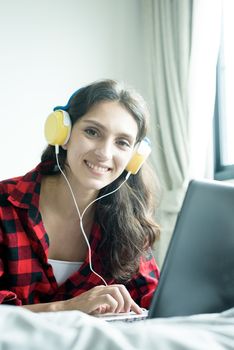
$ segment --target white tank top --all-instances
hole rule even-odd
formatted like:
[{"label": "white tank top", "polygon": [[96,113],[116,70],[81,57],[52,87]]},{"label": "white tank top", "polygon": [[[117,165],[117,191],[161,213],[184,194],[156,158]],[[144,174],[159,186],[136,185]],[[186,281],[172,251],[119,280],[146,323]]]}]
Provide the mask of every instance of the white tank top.
[{"label": "white tank top", "polygon": [[53,269],[53,270],[57,283],[59,286],[69,278],[74,272],[78,271],[83,263],[84,262],[75,262],[56,260],[52,259],[48,259],[49,264],[51,264]]}]

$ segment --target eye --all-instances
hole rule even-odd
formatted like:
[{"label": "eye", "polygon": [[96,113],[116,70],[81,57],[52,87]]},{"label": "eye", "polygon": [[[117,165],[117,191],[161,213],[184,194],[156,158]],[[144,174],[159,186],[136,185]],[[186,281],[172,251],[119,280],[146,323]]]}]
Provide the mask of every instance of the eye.
[{"label": "eye", "polygon": [[85,131],[86,134],[91,137],[97,137],[99,135],[99,131],[97,129],[89,127],[90,128],[86,128]]},{"label": "eye", "polygon": [[131,146],[131,144],[129,143],[130,142],[124,139],[119,139],[121,140],[117,140],[117,144],[124,148],[130,148]]}]

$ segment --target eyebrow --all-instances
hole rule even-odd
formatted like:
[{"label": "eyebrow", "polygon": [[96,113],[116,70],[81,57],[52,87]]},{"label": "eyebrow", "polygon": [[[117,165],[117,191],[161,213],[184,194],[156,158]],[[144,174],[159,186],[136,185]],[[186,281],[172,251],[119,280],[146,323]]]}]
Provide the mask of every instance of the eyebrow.
[{"label": "eyebrow", "polygon": [[[84,122],[82,123],[90,124],[90,123],[102,129],[106,132],[109,130],[102,124],[98,122],[93,120],[86,119],[82,121]],[[118,134],[120,135],[119,136],[125,137],[129,139],[133,144],[134,140],[134,137],[127,133],[122,132]]]}]

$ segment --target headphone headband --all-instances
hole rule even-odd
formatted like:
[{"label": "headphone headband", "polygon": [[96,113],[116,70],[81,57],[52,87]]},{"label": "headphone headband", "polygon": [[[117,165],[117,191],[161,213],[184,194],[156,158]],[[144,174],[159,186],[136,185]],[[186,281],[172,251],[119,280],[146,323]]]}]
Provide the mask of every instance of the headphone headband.
[{"label": "headphone headband", "polygon": [[73,94],[72,94],[67,103],[65,106],[58,106],[54,107],[53,111],[61,110],[66,111],[69,109],[71,101],[73,98],[81,89],[76,90]]}]

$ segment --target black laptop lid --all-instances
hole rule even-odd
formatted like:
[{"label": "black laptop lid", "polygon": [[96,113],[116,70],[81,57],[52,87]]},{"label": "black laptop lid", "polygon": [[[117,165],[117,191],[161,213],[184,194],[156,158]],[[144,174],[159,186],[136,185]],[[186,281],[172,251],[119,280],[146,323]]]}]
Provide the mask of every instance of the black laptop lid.
[{"label": "black laptop lid", "polygon": [[161,273],[159,284],[154,296],[149,313],[149,318],[190,315],[201,313],[210,313],[222,311],[234,306],[234,186],[225,184],[217,181],[198,181],[194,180],[190,182],[174,231],[164,262]]}]

